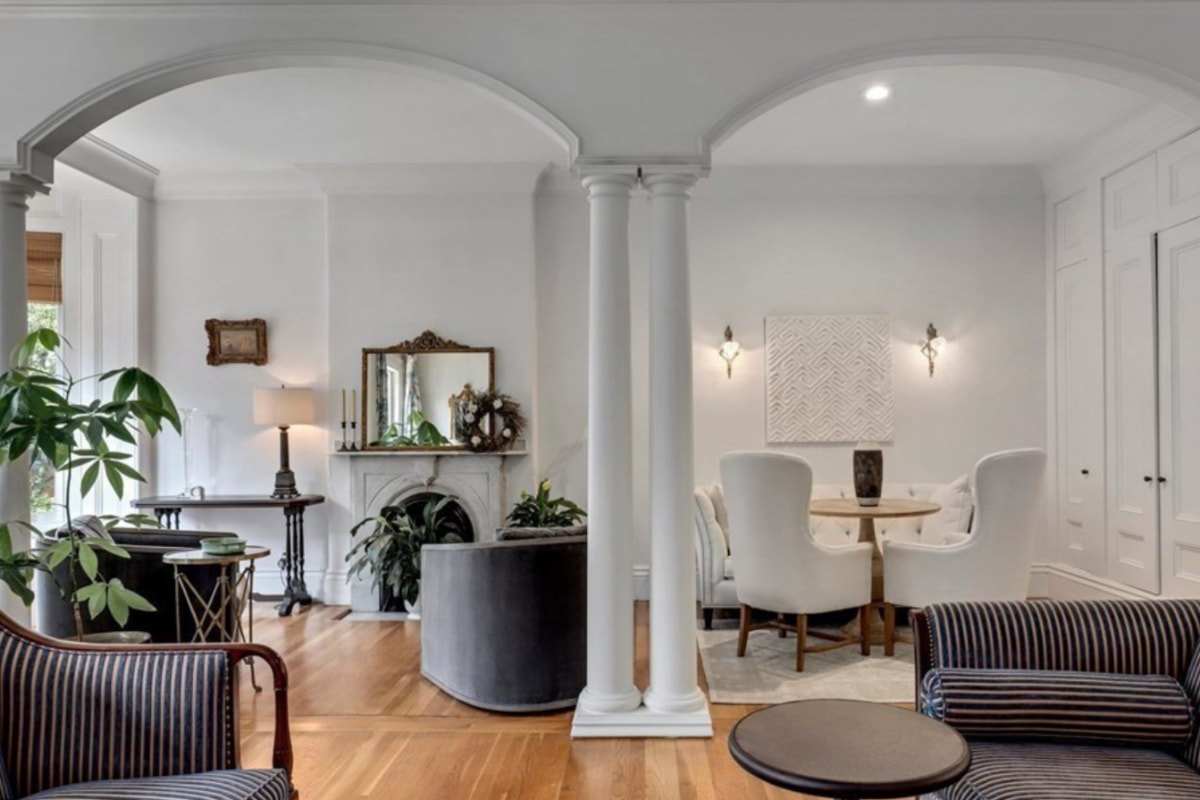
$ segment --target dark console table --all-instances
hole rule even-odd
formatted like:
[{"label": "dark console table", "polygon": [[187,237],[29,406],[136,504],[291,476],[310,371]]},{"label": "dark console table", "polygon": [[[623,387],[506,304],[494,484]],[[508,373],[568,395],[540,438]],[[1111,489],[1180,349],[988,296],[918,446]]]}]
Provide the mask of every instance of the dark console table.
[{"label": "dark console table", "polygon": [[280,616],[288,616],[296,605],[307,605],[313,603],[304,579],[304,512],[307,507],[323,503],[326,499],[321,495],[303,494],[288,498],[274,498],[267,496],[245,495],[208,496],[204,498],[177,496],[163,496],[144,498],[133,501],[132,506],[141,509],[151,509],[160,523],[169,529],[179,529],[181,511],[186,508],[212,509],[233,508],[243,509],[264,508],[281,508],[284,514],[286,530],[285,546],[279,565],[285,593],[279,598],[278,610]]}]

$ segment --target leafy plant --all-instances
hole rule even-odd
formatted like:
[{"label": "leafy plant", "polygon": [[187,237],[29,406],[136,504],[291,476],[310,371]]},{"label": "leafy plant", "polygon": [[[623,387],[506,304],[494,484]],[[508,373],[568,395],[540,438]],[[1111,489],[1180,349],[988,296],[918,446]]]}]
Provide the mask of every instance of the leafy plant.
[{"label": "leafy plant", "polygon": [[[121,498],[128,481],[145,482],[144,477],[128,463],[130,455],[114,448],[119,441],[134,446],[139,425],[153,438],[168,424],[179,432],[182,425],[171,397],[158,381],[137,367],[120,368],[85,378],[73,378],[60,353],[65,341],[54,329],[42,328],[31,332],[13,352],[12,367],[0,376],[0,465],[28,456],[45,462],[65,483],[64,506],[67,522],[65,536],[40,552],[13,552],[12,526],[21,526],[46,539],[55,539],[54,532],[40,530],[21,519],[0,523],[0,579],[28,605],[34,597],[29,585],[34,569],[45,570],[55,581],[64,599],[73,605],[77,635],[84,633],[80,605],[86,603],[92,620],[107,610],[122,628],[128,621],[130,609],[154,611],[154,605],[116,579],[106,579],[100,572],[98,549],[120,558],[130,558],[129,553],[106,538],[86,536],[71,514],[72,481],[79,471],[79,497],[86,497],[101,480]],[[72,398],[84,382],[95,383],[97,398],[85,403]],[[124,522],[156,524],[143,515],[104,518],[106,528]],[[66,562],[65,583],[55,571]],[[107,401],[99,398],[111,386]]]},{"label": "leafy plant", "polygon": [[581,524],[587,513],[576,504],[562,497],[550,498],[551,482],[547,479],[540,483],[536,495],[531,495],[523,490],[520,495],[520,500],[508,515],[507,522],[516,527],[544,528],[553,527],[568,527]]},{"label": "leafy plant", "polygon": [[409,426],[417,428],[414,436],[402,434],[396,422],[389,426],[376,444],[383,446],[420,446],[425,447],[449,445],[450,441],[440,431],[435,424],[430,421],[419,411],[412,411],[409,420]]},{"label": "leafy plant", "polygon": [[368,536],[356,544],[346,556],[347,562],[352,562],[347,576],[352,579],[366,570],[373,576],[372,587],[383,593],[385,587],[392,595],[402,599],[411,605],[417,601],[421,576],[420,551],[425,544],[462,542],[462,533],[453,517],[443,513],[447,506],[457,501],[456,497],[447,495],[437,500],[426,502],[419,518],[415,518],[403,508],[394,505],[383,508],[378,516],[369,517],[356,524],[350,531],[352,538],[369,526],[374,526]]}]

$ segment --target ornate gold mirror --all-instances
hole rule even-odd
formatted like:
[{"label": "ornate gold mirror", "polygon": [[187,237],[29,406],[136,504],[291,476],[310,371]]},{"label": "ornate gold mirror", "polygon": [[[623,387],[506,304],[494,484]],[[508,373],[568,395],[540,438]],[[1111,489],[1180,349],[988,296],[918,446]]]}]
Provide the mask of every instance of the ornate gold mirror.
[{"label": "ornate gold mirror", "polygon": [[440,337],[428,329],[415,339],[385,348],[362,348],[362,449],[463,449],[463,407],[471,392],[494,392],[494,348],[466,346]]}]

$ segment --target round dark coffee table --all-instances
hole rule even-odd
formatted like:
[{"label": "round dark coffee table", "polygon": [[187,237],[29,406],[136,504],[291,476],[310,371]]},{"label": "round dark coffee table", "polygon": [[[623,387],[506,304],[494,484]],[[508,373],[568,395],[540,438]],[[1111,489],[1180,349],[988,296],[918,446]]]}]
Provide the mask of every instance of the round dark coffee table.
[{"label": "round dark coffee table", "polygon": [[899,798],[934,791],[958,781],[969,768],[971,759],[967,743],[959,733],[948,726],[917,713],[882,704],[845,700],[804,700],[773,706],[751,713],[736,724],[728,737],[729,749],[736,762],[753,775],[778,787],[819,796],[852,800],[871,798]]}]

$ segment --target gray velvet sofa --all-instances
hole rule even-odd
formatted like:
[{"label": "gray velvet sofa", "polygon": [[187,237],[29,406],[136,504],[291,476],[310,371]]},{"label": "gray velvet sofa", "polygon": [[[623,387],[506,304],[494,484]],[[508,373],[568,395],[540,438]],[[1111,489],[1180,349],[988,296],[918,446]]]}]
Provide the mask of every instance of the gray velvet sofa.
[{"label": "gray velvet sofa", "polygon": [[421,675],[460,701],[488,710],[507,712],[535,712],[573,707],[586,682],[586,588],[587,540],[583,535],[553,539],[429,545],[422,548],[421,612]]},{"label": "gray velvet sofa", "polygon": [[936,604],[913,614],[919,711],[957,728],[970,742],[973,763],[963,780],[924,800],[1198,800],[1200,793],[1200,600],[1164,601],[985,602]]}]

